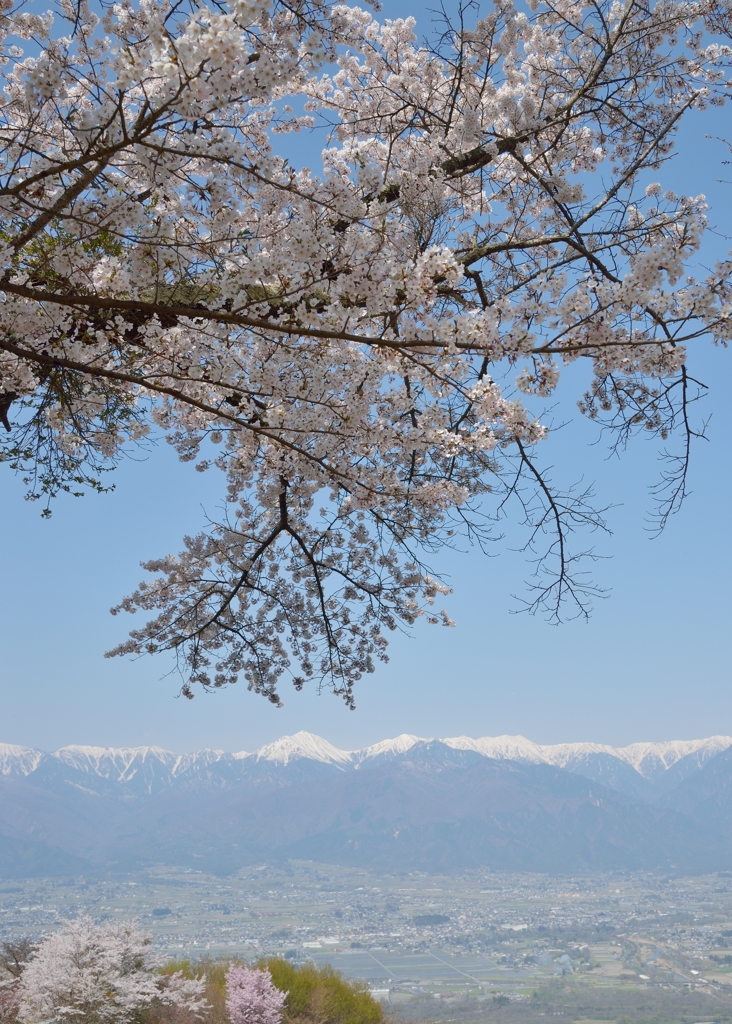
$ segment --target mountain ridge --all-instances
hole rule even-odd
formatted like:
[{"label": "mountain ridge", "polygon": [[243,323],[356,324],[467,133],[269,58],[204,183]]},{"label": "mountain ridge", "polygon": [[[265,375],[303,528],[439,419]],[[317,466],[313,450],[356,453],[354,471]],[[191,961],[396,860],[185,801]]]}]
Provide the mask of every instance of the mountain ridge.
[{"label": "mountain ridge", "polygon": [[70,745],[51,753],[11,744],[0,744],[0,874],[116,872],[168,864],[225,873],[261,860],[309,859],[398,870],[447,870],[478,866],[557,873],[608,869],[694,871],[728,869],[732,861],[732,738],[723,736],[616,747],[593,743],[541,745],[517,736],[426,738],[405,734],[353,751],[344,751],[320,737],[302,731],[251,751],[204,750],[180,754],[155,746],[119,748]]},{"label": "mountain ridge", "polygon": [[131,747],[104,747],[93,745],[71,744],[50,752],[22,745],[0,743],[0,775],[11,774],[14,761],[24,774],[30,774],[44,758],[53,757],[71,766],[86,769],[96,761],[97,771],[104,760],[120,765],[123,773],[138,759],[146,759],[150,756],[172,768],[176,773],[185,768],[192,758],[206,757],[216,760],[226,757],[241,760],[269,761],[285,764],[301,758],[336,764],[356,764],[376,756],[405,753],[415,745],[437,742],[454,749],[472,750],[488,758],[552,764],[562,768],[579,756],[605,754],[627,763],[644,776],[667,770],[683,758],[696,754],[706,759],[732,746],[732,737],[717,735],[702,739],[638,742],[620,748],[588,741],[541,745],[519,735],[474,738],[466,736],[439,738],[404,734],[353,750],[339,748],[317,735],[302,730],[297,733],[285,736],[252,751],[226,751],[212,748],[176,753],[155,745]]}]

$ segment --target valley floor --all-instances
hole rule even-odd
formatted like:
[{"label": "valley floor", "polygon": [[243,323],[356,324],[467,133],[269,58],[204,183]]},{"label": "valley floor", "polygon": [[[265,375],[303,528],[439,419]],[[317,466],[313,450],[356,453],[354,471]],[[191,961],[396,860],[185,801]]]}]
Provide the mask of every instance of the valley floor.
[{"label": "valley floor", "polygon": [[160,870],[125,876],[0,881],[0,939],[48,934],[64,919],[85,912],[98,919],[138,918],[150,931],[160,952],[172,957],[235,956],[250,960],[273,953],[297,961],[329,962],[350,977],[361,979],[381,994],[397,1017],[443,1021],[493,1021],[497,1024],[543,1024],[544,1018],[557,1017],[586,1024],[598,1021],[707,1022],[732,1019],[732,872],[694,877],[622,873],[575,877],[477,872],[448,877],[415,872],[390,876],[301,862],[282,867],[263,866],[223,878],[192,870]]}]

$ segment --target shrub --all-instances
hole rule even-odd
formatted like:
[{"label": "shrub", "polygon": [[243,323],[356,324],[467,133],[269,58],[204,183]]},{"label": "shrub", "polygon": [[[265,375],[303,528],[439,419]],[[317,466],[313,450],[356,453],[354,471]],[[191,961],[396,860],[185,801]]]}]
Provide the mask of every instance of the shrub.
[{"label": "shrub", "polygon": [[317,967],[312,963],[298,967],[283,959],[271,958],[259,962],[268,970],[276,987],[286,994],[284,1020],[285,1024],[382,1024],[384,1016],[381,1005],[372,998],[365,983],[349,981],[328,965]]}]

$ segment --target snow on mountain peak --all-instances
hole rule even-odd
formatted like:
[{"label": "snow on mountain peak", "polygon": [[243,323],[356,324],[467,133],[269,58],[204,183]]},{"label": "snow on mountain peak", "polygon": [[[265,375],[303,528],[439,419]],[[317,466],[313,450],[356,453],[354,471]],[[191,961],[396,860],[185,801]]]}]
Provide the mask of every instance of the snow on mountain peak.
[{"label": "snow on mountain peak", "polygon": [[424,739],[411,734],[404,733],[394,738],[381,741],[377,743],[364,748],[356,752],[356,757],[360,761],[380,756],[385,756],[405,753],[418,743],[429,742]]},{"label": "snow on mountain peak", "polygon": [[473,750],[486,757],[501,760],[513,760],[532,763],[541,763],[544,759],[541,752],[541,748],[531,741],[521,736],[502,735],[497,737],[485,737],[474,739],[465,736],[445,739],[441,742],[454,749]]},{"label": "snow on mountain peak", "polygon": [[128,748],[110,748],[80,745],[69,745],[54,752],[52,756],[74,769],[105,778],[126,781],[136,774],[139,769],[147,763],[158,763],[169,769],[173,768],[178,759],[178,755],[155,746]]},{"label": "snow on mountain peak", "polygon": [[0,775],[13,776],[25,776],[31,774],[46,755],[42,752],[31,748],[13,744],[0,743]]},{"label": "snow on mountain peak", "polygon": [[321,737],[305,731],[300,731],[292,736],[285,736],[274,742],[258,749],[255,753],[257,761],[265,760],[285,765],[291,761],[304,758],[321,762],[342,765],[352,762],[352,753],[337,748]]},{"label": "snow on mountain peak", "polygon": [[202,765],[206,767],[228,757],[236,758],[239,755],[228,755],[225,751],[206,748],[200,751],[187,753],[180,755],[175,755],[175,762],[171,769],[174,776],[180,775],[194,767],[198,767]]},{"label": "snow on mountain peak", "polygon": [[732,745],[732,737],[716,735],[705,739],[684,741],[646,742],[635,743],[615,750],[615,755],[628,762],[645,778],[663,773],[684,757],[694,754],[701,755],[700,762],[714,756]]},{"label": "snow on mountain peak", "polygon": [[538,748],[541,752],[543,760],[552,765],[563,768],[585,755],[596,754],[604,754],[615,757],[619,757],[617,749],[608,745],[589,742],[576,742],[563,744],[545,745]]}]

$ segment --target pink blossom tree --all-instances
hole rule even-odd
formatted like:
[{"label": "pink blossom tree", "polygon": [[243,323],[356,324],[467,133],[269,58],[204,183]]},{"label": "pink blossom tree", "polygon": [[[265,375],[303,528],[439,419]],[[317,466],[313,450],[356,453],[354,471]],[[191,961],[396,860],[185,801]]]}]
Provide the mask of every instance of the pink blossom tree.
[{"label": "pink blossom tree", "polygon": [[268,971],[248,968],[238,965],[232,965],[226,973],[226,1007],[232,1024],[280,1024],[287,995],[276,988]]}]

